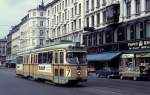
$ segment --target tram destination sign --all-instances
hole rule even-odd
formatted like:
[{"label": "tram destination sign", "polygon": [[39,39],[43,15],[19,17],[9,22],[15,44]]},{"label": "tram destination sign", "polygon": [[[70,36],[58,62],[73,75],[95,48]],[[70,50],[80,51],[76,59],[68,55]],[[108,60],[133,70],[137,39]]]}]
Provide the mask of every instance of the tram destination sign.
[{"label": "tram destination sign", "polygon": [[150,40],[145,40],[143,41],[139,41],[133,42],[129,42],[128,45],[129,50],[134,50],[145,49],[149,49],[150,47]]}]

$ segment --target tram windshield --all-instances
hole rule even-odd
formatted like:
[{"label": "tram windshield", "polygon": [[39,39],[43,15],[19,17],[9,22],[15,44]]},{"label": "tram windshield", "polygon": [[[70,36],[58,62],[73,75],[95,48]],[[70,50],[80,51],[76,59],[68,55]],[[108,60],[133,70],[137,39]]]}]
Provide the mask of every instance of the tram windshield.
[{"label": "tram windshield", "polygon": [[66,55],[67,59],[67,62],[71,64],[85,64],[86,62],[86,53],[84,52],[71,52],[67,53],[67,57]]}]

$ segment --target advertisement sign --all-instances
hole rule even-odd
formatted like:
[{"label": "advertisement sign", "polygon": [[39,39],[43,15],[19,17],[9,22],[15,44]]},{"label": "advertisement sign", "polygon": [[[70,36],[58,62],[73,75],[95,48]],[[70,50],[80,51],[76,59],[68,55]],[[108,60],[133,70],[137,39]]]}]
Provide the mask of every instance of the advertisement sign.
[{"label": "advertisement sign", "polygon": [[51,70],[51,64],[40,64],[38,67],[38,71],[43,72],[51,72],[52,68]]},{"label": "advertisement sign", "polygon": [[150,41],[146,40],[145,41],[141,41],[131,42],[128,43],[129,50],[134,50],[145,49],[149,49],[150,47]]}]

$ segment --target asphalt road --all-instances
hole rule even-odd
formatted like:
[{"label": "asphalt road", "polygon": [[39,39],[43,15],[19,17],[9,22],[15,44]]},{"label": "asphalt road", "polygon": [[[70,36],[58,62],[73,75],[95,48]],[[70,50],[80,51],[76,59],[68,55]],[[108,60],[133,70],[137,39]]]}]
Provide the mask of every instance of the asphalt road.
[{"label": "asphalt road", "polygon": [[87,83],[83,83],[77,86],[71,87],[61,86],[57,86],[51,85],[48,83],[41,82],[37,81],[30,80],[17,77],[16,77],[14,69],[10,69],[0,68],[0,95],[150,95],[150,81],[137,81],[125,80],[107,79],[102,79],[94,77],[89,77],[88,81]]}]

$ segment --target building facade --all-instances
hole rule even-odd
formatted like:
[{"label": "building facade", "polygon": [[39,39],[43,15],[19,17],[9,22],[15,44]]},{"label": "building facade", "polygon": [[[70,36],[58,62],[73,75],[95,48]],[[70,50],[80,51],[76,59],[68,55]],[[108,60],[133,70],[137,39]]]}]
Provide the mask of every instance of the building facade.
[{"label": "building facade", "polygon": [[[118,65],[117,66],[116,68],[118,68],[120,64],[124,64],[125,67],[126,65],[128,69],[135,71],[140,71],[138,66],[142,65],[146,65],[150,63],[149,60],[149,56],[148,58],[150,48],[149,47],[149,41],[150,43],[149,36],[150,30],[149,26],[150,14],[150,0],[84,0],[85,1],[84,3],[86,8],[85,15],[85,31],[83,39],[84,44],[88,47],[88,53],[91,54],[102,54],[101,56],[105,55],[108,56],[115,56],[107,60],[103,60],[99,59],[99,61],[93,63],[111,63],[116,62],[114,63]],[[116,59],[117,58],[119,52],[120,56],[120,57]],[[107,66],[109,65],[107,64],[103,64]],[[92,61],[95,59],[91,59]]]},{"label": "building facade", "polygon": [[49,38],[54,41],[63,40],[70,40],[74,42],[81,42],[82,44],[82,36],[84,25],[84,6],[83,0],[53,0],[52,2],[46,5],[47,11],[47,15],[48,19],[47,23],[49,27]]},{"label": "building facade", "polygon": [[7,40],[5,39],[0,39],[0,65],[2,65],[6,63],[6,46]]},{"label": "building facade", "polygon": [[43,1],[42,4],[37,7],[37,8],[29,10],[27,15],[23,18],[22,18],[20,23],[12,28],[7,36],[8,41],[7,44],[7,62],[8,66],[12,66],[13,63],[13,68],[15,63],[16,65],[17,60],[17,55],[20,51],[21,52],[37,48],[42,47],[46,44],[47,32],[48,28],[47,30],[46,21],[47,21],[46,14],[46,10],[44,6],[44,5]]},{"label": "building facade", "polygon": [[23,51],[33,49],[39,47],[41,47],[46,44],[47,31],[46,20],[47,22],[46,14],[46,10],[43,3],[42,4],[37,7],[39,8],[29,10],[28,14],[22,19],[22,23],[21,23],[19,31],[20,31],[20,52]]}]

